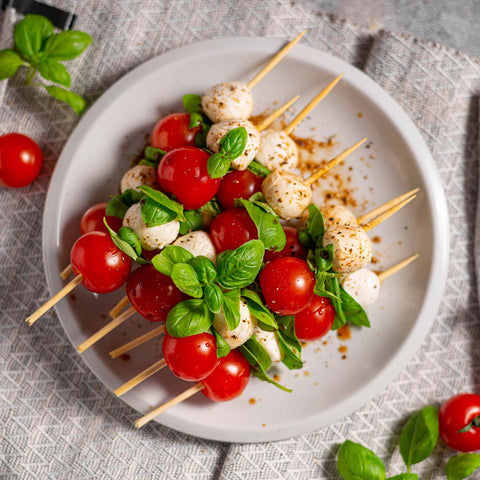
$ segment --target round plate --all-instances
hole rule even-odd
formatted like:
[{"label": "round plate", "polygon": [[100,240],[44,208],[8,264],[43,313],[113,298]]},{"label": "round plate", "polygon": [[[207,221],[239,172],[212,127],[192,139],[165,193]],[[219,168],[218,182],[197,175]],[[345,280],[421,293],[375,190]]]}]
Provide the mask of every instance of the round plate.
[{"label": "round plate", "polygon": [[[378,302],[368,311],[373,328],[353,329],[351,340],[342,342],[348,349],[346,354],[339,353],[340,342],[333,331],[322,341],[309,344],[304,350],[305,368],[295,372],[278,367],[280,382],[294,390],[290,395],[253,377],[242,396],[232,402],[212,403],[200,393],[163,414],[156,420],[164,425],[201,437],[223,441],[244,442],[271,441],[314,430],[346,415],[358,408],[387,386],[406,364],[420,345],[435,316],[444,286],[448,256],[448,222],[446,205],[438,174],[428,149],[416,128],[396,102],[367,76],[347,63],[309,47],[298,45],[254,90],[257,114],[286,101],[299,92],[302,96],[296,111],[337,75],[344,72],[344,78],[336,88],[294,133],[300,136],[313,136],[320,140],[336,134],[334,145],[323,150],[323,157],[328,159],[365,136],[370,142],[346,160],[343,172],[351,177],[359,204],[356,215],[415,187],[421,189],[415,201],[369,234],[376,238],[375,255],[379,261],[375,268],[381,270],[415,253],[421,257],[406,269],[384,282]],[[45,207],[43,231],[44,262],[50,292],[56,292],[63,286],[58,273],[68,264],[70,248],[79,234],[79,219],[86,208],[117,193],[120,178],[143,147],[148,135],[159,116],[182,108],[181,99],[185,93],[201,93],[210,86],[231,79],[247,82],[284,43],[278,39],[256,38],[224,38],[204,42],[176,50],[153,59],[129,73],[109,89],[82,118],[63,151],[52,179]],[[113,390],[162,356],[159,338],[131,352],[126,359],[110,359],[107,352],[154,326],[137,315],[83,354],[83,359],[106,387]],[[123,291],[99,297],[78,286],[73,295],[56,306],[58,317],[75,347],[105,323],[110,309],[123,295]],[[168,400],[191,385],[176,378],[165,369],[121,398],[142,414]]]}]

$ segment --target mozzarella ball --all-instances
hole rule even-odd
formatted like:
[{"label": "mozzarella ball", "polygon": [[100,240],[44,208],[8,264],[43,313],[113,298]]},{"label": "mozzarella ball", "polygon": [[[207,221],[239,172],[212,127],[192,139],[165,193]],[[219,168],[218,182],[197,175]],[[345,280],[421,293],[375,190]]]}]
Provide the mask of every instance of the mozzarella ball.
[{"label": "mozzarella ball", "polygon": [[270,332],[263,330],[257,326],[254,330],[253,334],[258,341],[265,349],[273,362],[277,363],[283,360],[283,355],[281,350],[276,336],[274,332]]},{"label": "mozzarella ball", "polygon": [[323,246],[333,244],[334,248],[334,260],[333,267],[334,271],[341,273],[351,273],[365,266],[372,260],[373,248],[369,238],[362,228],[354,226],[337,226],[325,231],[323,239]]},{"label": "mozzarella ball", "polygon": [[129,189],[133,189],[139,191],[138,187],[145,185],[154,188],[158,188],[157,179],[156,169],[154,167],[146,165],[137,165],[131,169],[126,172],[121,181],[121,193],[123,193]]},{"label": "mozzarella ball", "polygon": [[295,143],[285,132],[272,129],[268,129],[260,132],[260,145],[259,150],[256,156],[257,161],[272,171],[279,170],[290,170],[298,166],[298,149]]},{"label": "mozzarella ball", "polygon": [[203,231],[194,231],[180,237],[172,244],[174,245],[182,247],[188,251],[194,256],[204,256],[208,258],[213,262],[215,261],[216,257],[216,252],[213,244],[210,238],[209,234]]},{"label": "mozzarella ball", "polygon": [[354,214],[350,210],[345,207],[341,205],[328,205],[320,208],[322,214],[324,219],[325,229],[329,229],[338,226],[346,225],[357,226],[357,220]]},{"label": "mozzarella ball", "polygon": [[219,313],[215,315],[213,326],[218,333],[222,336],[231,349],[235,349],[247,341],[252,335],[257,324],[256,318],[251,315],[246,302],[243,298],[240,298],[240,323],[234,330],[230,330],[227,325],[222,309]]},{"label": "mozzarella ball", "polygon": [[246,84],[238,82],[226,82],[212,87],[206,91],[201,100],[202,109],[214,124],[224,120],[237,119],[247,119],[251,116],[254,106],[253,96],[251,91]]},{"label": "mozzarella ball", "polygon": [[293,173],[277,170],[266,177],[262,184],[262,191],[267,202],[281,218],[288,220],[301,216],[304,211],[311,202],[312,194],[310,186],[305,183],[302,177]]},{"label": "mozzarella ball", "polygon": [[366,268],[361,268],[361,269],[342,277],[341,282],[342,287],[364,308],[366,308],[371,305],[377,300],[380,290],[380,280],[376,273]]},{"label": "mozzarella ball", "polygon": [[230,131],[235,128],[242,127],[246,128],[248,139],[244,152],[236,159],[232,161],[232,167],[237,170],[245,170],[257,154],[260,142],[260,135],[256,127],[250,122],[244,119],[235,119],[231,120],[226,120],[212,125],[207,135],[206,142],[209,149],[216,153],[220,150],[220,140]]},{"label": "mozzarella ball", "polygon": [[132,229],[138,237],[143,249],[151,251],[157,249],[161,249],[175,240],[178,235],[180,226],[179,222],[175,220],[160,226],[147,227],[141,215],[141,207],[140,203],[136,203],[128,209],[123,220],[123,225]]}]

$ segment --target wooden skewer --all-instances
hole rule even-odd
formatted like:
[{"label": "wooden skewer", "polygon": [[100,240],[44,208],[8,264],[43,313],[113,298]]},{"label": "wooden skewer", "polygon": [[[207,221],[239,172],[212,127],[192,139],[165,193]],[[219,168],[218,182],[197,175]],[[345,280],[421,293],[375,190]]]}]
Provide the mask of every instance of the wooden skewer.
[{"label": "wooden skewer", "polygon": [[110,317],[113,318],[117,317],[121,311],[122,310],[129,304],[129,300],[127,296],[125,295],[109,312]]},{"label": "wooden skewer", "polygon": [[366,223],[361,226],[365,232],[367,232],[380,224],[417,197],[414,195],[409,198],[392,207],[386,211],[369,222]]},{"label": "wooden skewer", "polygon": [[65,267],[60,274],[61,279],[64,280],[68,277],[73,273],[73,270],[71,264],[70,264]]},{"label": "wooden skewer", "polygon": [[31,326],[45,313],[69,293],[78,285],[83,281],[83,277],[80,273],[51,298],[25,320]]},{"label": "wooden skewer", "polygon": [[311,185],[315,182],[332,168],[336,166],[360,146],[368,139],[365,138],[360,141],[337,156],[333,159],[328,162],[324,167],[314,172],[311,176],[304,180],[305,184]]},{"label": "wooden skewer", "polygon": [[384,271],[377,274],[378,277],[381,283],[388,278],[394,274],[398,272],[404,268],[419,257],[419,253],[414,255],[404,260]]},{"label": "wooden skewer", "polygon": [[126,320],[136,313],[136,309],[132,306],[125,311],[120,315],[111,321],[106,325],[78,346],[77,349],[79,353],[82,353],[107,334]]},{"label": "wooden skewer", "polygon": [[290,100],[263,120],[257,125],[257,129],[260,133],[267,128],[289,108],[301,96],[297,95]]},{"label": "wooden skewer", "polygon": [[200,382],[195,385],[169,401],[153,410],[144,416],[135,421],[135,428],[140,428],[151,420],[165,411],[170,408],[178,404],[192,396],[203,389],[204,385]]},{"label": "wooden skewer", "polygon": [[166,362],[165,359],[161,359],[161,360],[152,365],[128,381],[120,387],[113,392],[118,396],[122,395],[130,390],[140,383],[156,373],[166,366]]},{"label": "wooden skewer", "polygon": [[261,70],[247,85],[249,89],[253,89],[278,63],[282,60],[293,47],[297,44],[307,31],[307,28],[294,39],[290,42],[277,53]]},{"label": "wooden skewer", "polygon": [[121,346],[109,352],[110,357],[113,359],[118,357],[141,345],[146,342],[155,337],[162,334],[165,330],[165,326],[162,325]]},{"label": "wooden skewer", "polygon": [[295,130],[298,125],[317,105],[324,98],[330,93],[340,80],[344,74],[341,74],[336,78],[306,105],[304,109],[297,115],[287,127],[285,127],[284,131],[288,136]]},{"label": "wooden skewer", "polygon": [[391,207],[397,204],[415,194],[419,192],[419,188],[416,188],[391,200],[368,212],[361,216],[357,217],[357,221],[358,225],[360,225],[374,218],[387,210]]}]

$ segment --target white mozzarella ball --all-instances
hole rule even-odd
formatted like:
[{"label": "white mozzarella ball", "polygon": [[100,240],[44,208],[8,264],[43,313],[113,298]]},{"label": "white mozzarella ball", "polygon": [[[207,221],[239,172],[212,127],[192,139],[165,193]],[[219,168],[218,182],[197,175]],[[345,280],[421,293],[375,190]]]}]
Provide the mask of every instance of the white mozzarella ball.
[{"label": "white mozzarella ball", "polygon": [[257,161],[272,171],[279,170],[290,170],[297,167],[299,158],[298,149],[295,143],[285,132],[272,129],[268,129],[260,132],[260,145],[259,150],[256,156]]},{"label": "white mozzarella ball", "polygon": [[338,226],[346,225],[357,226],[357,220],[354,214],[350,210],[345,207],[341,205],[328,205],[320,208],[322,214],[324,219],[325,229],[329,229]]},{"label": "white mozzarella ball", "polygon": [[280,170],[279,169],[266,177],[262,184],[262,191],[267,202],[281,218],[288,220],[301,216],[304,211],[311,202],[312,194],[310,186],[305,183],[302,177],[293,173]]},{"label": "white mozzarella ball", "polygon": [[137,165],[126,172],[121,181],[121,193],[123,193],[128,189],[133,189],[139,191],[138,187],[145,185],[154,188],[158,188],[156,170],[154,167],[146,165]]},{"label": "white mozzarella ball", "polygon": [[281,350],[276,336],[274,332],[270,332],[263,330],[257,326],[254,330],[253,334],[258,341],[265,349],[273,362],[277,363],[283,360],[283,355]]},{"label": "white mozzarella ball", "polygon": [[377,300],[380,290],[380,281],[378,275],[374,272],[366,268],[361,268],[361,269],[342,277],[341,282],[342,287],[364,308],[366,308],[371,305]]},{"label": "white mozzarella ball", "polygon": [[205,114],[209,117],[212,122],[216,123],[224,120],[228,120],[237,118],[244,119],[248,119],[251,115],[253,111],[254,105],[252,92],[247,85],[239,82],[226,82],[212,87],[206,91],[201,100],[202,108]]},{"label": "white mozzarella ball", "polygon": [[231,349],[235,349],[247,341],[252,336],[256,326],[257,326],[257,319],[251,315],[245,300],[241,297],[240,302],[240,323],[234,330],[230,330],[227,325],[222,309],[219,313],[215,315],[213,326],[224,339]]},{"label": "white mozzarella ball", "polygon": [[157,249],[161,249],[175,240],[178,235],[180,226],[179,222],[175,220],[160,226],[147,227],[141,215],[141,207],[140,203],[136,203],[128,209],[123,220],[123,225],[132,229],[138,237],[143,249],[151,251]]},{"label": "white mozzarella ball", "polygon": [[245,170],[257,154],[260,142],[260,135],[256,127],[250,122],[244,119],[234,119],[230,120],[225,120],[215,124],[211,127],[207,135],[206,142],[209,149],[216,153],[220,150],[220,141],[227,133],[236,128],[243,127],[246,129],[248,138],[246,146],[243,153],[239,157],[232,161],[232,167],[238,170]]},{"label": "white mozzarella ball", "polygon": [[209,234],[203,231],[194,231],[180,237],[172,244],[174,245],[182,247],[188,251],[194,256],[204,256],[208,258],[213,262],[215,262],[216,256],[216,252],[213,244],[210,238]]},{"label": "white mozzarella ball", "polygon": [[363,229],[355,226],[337,226],[325,231],[323,239],[323,246],[333,244],[334,248],[334,260],[333,267],[334,271],[341,273],[351,273],[365,266],[371,261],[373,252],[372,243]]}]

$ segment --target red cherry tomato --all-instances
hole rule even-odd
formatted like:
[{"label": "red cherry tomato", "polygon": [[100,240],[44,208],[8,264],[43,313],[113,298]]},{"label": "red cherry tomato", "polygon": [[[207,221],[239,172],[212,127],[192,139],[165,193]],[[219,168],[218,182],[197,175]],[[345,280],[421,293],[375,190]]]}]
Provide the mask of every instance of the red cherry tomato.
[{"label": "red cherry tomato", "polygon": [[227,210],[218,215],[213,221],[210,227],[210,237],[217,253],[227,250],[232,250],[237,248],[252,239],[258,239],[258,231],[253,221],[245,209],[241,208]]},{"label": "red cherry tomato", "polygon": [[161,160],[158,167],[157,175],[158,181],[163,191],[168,194],[173,194],[179,202],[183,204],[185,209],[190,210],[198,209],[212,199],[216,194],[220,184],[220,179],[212,179],[208,174],[207,165],[209,154],[201,149],[193,147],[181,147],[167,153]]},{"label": "red cherry tomato", "polygon": [[264,261],[267,262],[273,260],[277,258],[288,257],[293,257],[300,258],[306,261],[307,255],[307,250],[303,247],[299,241],[298,230],[292,227],[285,226],[283,227],[286,237],[286,245],[280,252],[265,250]]},{"label": "red cherry tomato", "polygon": [[10,133],[0,137],[0,185],[12,188],[19,188],[30,184],[37,178],[41,170],[43,163],[43,155],[41,150],[37,143],[27,136],[17,133]]},{"label": "red cherry tomato", "polygon": [[217,402],[228,401],[233,399],[241,394],[248,383],[250,375],[250,366],[244,357],[236,350],[232,350],[227,356],[220,358],[217,366],[213,372],[207,377],[202,380],[204,387],[201,392],[210,399]]},{"label": "red cherry tomato", "polygon": [[198,381],[202,380],[213,372],[218,363],[215,337],[209,333],[203,333],[181,338],[171,336],[165,332],[162,349],[165,361],[173,374],[182,379],[188,381]]},{"label": "red cherry tomato", "polygon": [[161,119],[155,126],[152,132],[150,142],[153,147],[168,151],[185,146],[196,146],[195,139],[196,135],[200,131],[200,127],[188,128],[190,123],[190,114],[186,113],[173,113]]},{"label": "red cherry tomato", "polygon": [[439,431],[440,435],[447,445],[456,450],[463,452],[468,452],[480,450],[480,427],[476,427],[472,425],[468,431],[460,433],[458,432],[471,423],[475,418],[480,416],[480,396],[475,394],[463,393],[452,397],[443,404],[439,411]]},{"label": "red cherry tomato", "polygon": [[124,284],[131,270],[132,261],[133,260],[116,247],[109,235],[103,232],[94,231],[83,235],[76,241],[71,250],[70,261],[75,275],[81,274],[83,278],[82,284],[89,290],[96,293],[108,293],[114,291]]},{"label": "red cherry tomato", "polygon": [[222,180],[217,194],[217,198],[221,206],[224,210],[228,209],[235,208],[235,199],[239,198],[244,199],[249,199],[253,194],[261,191],[261,185],[264,179],[248,170],[240,171],[236,170],[226,174]]},{"label": "red cherry tomato", "polygon": [[95,205],[88,209],[83,215],[80,222],[80,230],[82,235],[92,231],[102,231],[108,234],[108,231],[103,221],[105,216],[108,224],[113,230],[118,231],[122,225],[122,221],[120,218],[113,216],[107,216],[105,211],[107,203],[103,202]]},{"label": "red cherry tomato", "polygon": [[314,293],[314,289],[315,279],[306,262],[302,259],[291,257],[283,257],[267,263],[261,272],[259,277],[260,285],[263,295],[268,306],[271,310],[281,315],[295,315],[305,308],[312,300]]},{"label": "red cherry tomato", "polygon": [[312,300],[308,306],[295,315],[295,332],[298,339],[304,341],[309,341],[316,340],[328,333],[333,325],[335,316],[335,309],[328,298],[314,295]]}]

